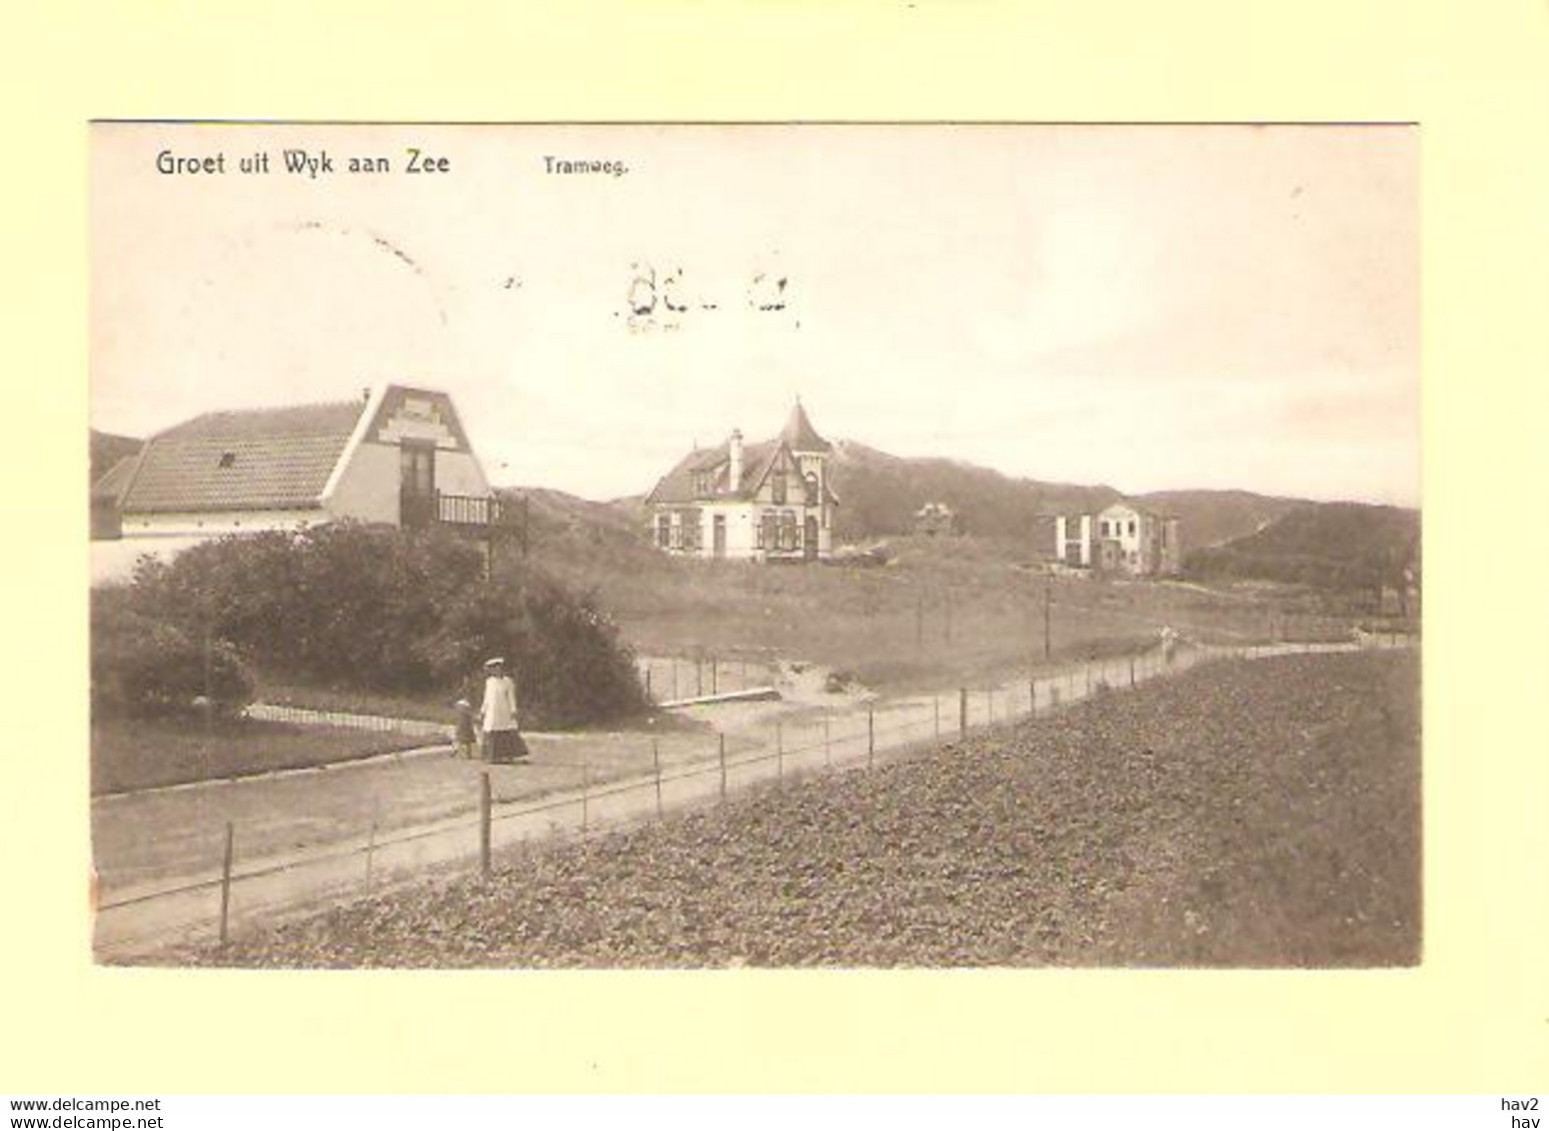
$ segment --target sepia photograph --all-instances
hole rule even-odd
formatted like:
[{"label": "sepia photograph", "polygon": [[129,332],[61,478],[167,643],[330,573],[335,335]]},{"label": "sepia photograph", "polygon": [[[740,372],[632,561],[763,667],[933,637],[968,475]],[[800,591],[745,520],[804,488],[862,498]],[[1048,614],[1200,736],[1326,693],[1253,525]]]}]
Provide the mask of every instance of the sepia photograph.
[{"label": "sepia photograph", "polygon": [[911,968],[1374,969],[1422,964],[1420,270],[1420,131],[1409,124],[450,124],[97,121],[89,125],[90,723],[91,955],[100,966],[257,968]]}]

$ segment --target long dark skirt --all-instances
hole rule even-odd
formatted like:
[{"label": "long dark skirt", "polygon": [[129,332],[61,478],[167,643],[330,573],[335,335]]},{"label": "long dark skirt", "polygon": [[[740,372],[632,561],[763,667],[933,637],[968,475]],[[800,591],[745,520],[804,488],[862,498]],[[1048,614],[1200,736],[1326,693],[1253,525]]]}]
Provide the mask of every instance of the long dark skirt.
[{"label": "long dark skirt", "polygon": [[493,763],[507,763],[528,757],[530,751],[518,730],[496,730],[485,732],[484,736],[485,756],[486,760]]}]

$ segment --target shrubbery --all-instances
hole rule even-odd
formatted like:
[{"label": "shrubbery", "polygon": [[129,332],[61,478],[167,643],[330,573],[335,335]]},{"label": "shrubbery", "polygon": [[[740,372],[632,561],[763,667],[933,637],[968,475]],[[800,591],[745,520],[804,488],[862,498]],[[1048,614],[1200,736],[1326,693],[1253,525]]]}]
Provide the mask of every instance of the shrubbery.
[{"label": "shrubbery", "polygon": [[185,551],[169,563],[144,560],[127,595],[134,612],[202,640],[206,631],[231,643],[263,672],[283,680],[326,687],[392,693],[478,694],[481,662],[491,654],[504,655],[514,664],[524,716],[536,725],[565,725],[618,716],[645,706],[632,658],[614,626],[589,596],[578,596],[518,561],[504,563],[490,582],[484,578],[482,549],[475,543],[444,532],[414,534],[344,522],[299,532],[272,532],[205,543]]},{"label": "shrubbery", "polygon": [[129,593],[120,587],[93,592],[91,615],[92,702],[94,714],[152,715],[194,711],[204,702],[218,714],[233,714],[252,701],[254,679],[234,647],[224,640],[206,641],[173,624],[137,613],[129,605]]}]

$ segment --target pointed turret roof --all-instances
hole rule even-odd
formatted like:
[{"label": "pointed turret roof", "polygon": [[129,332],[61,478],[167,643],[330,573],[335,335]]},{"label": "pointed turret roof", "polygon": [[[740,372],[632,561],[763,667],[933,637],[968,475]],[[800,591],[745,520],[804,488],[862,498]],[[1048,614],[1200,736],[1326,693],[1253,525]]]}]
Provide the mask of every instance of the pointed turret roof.
[{"label": "pointed turret roof", "polygon": [[798,397],[780,437],[792,452],[830,452],[833,446],[815,431]]}]

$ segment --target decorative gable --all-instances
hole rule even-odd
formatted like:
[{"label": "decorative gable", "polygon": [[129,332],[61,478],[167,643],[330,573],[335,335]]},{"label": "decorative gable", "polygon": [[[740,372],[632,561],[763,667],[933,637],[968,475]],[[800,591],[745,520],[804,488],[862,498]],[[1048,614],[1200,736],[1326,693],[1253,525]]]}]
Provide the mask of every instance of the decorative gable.
[{"label": "decorative gable", "polygon": [[770,459],[766,462],[753,486],[752,496],[762,502],[783,505],[801,500],[803,490],[802,482],[796,462],[787,447],[782,442],[775,449]]},{"label": "decorative gable", "polygon": [[470,446],[448,396],[443,393],[390,386],[387,390],[366,435],[368,442],[395,445],[405,440],[428,442],[443,450],[470,451]]}]

